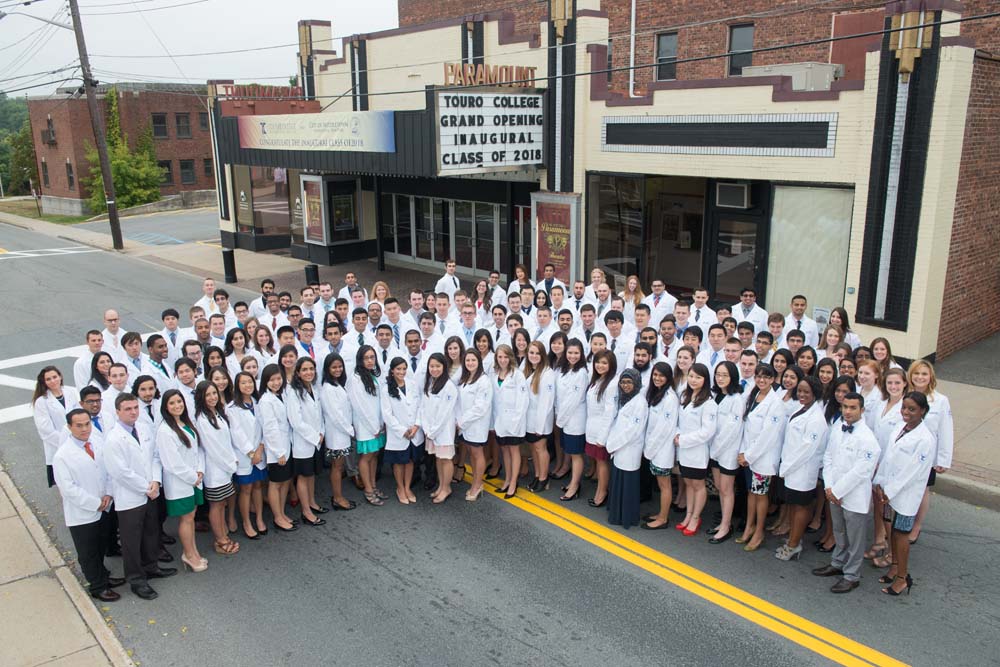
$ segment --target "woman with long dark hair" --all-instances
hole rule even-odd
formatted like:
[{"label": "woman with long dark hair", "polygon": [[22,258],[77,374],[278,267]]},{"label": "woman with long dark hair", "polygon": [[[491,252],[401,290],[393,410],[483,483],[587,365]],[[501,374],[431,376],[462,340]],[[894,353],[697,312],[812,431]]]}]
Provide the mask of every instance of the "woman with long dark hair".
[{"label": "woman with long dark hair", "polygon": [[744,400],[741,387],[739,371],[733,362],[725,361],[717,366],[714,373],[713,397],[718,407],[716,418],[716,432],[709,447],[710,465],[714,482],[719,494],[722,515],[720,523],[711,530],[709,542],[717,545],[732,537],[732,516],[735,505],[735,480],[739,470],[738,455],[742,437]]},{"label": "woman with long dark hair", "polygon": [[712,400],[712,377],[708,366],[695,362],[688,374],[686,388],[680,402],[681,408],[678,419],[677,433],[673,439],[679,451],[677,455],[681,476],[685,481],[686,504],[687,512],[684,520],[674,526],[686,536],[696,535],[701,525],[701,513],[707,500],[706,479],[708,470],[710,443],[716,432],[717,404]]},{"label": "woman with long dark hair", "polygon": [[348,383],[348,393],[351,397],[353,404],[352,414],[356,438],[356,445],[359,456],[358,469],[364,488],[365,499],[370,505],[381,506],[388,497],[375,485],[375,474],[379,452],[385,445],[386,437],[379,396],[380,379],[375,350],[371,345],[363,345],[357,350],[355,371]]},{"label": "woman with long dark hair", "polygon": [[268,466],[268,477],[267,500],[273,516],[273,523],[276,529],[285,532],[297,531],[298,523],[286,515],[285,508],[289,486],[292,477],[290,428],[283,400],[285,388],[284,373],[277,364],[267,364],[262,371],[260,398],[258,404],[258,418],[260,422]]},{"label": "woman with long dark hair", "polygon": [[493,433],[502,453],[504,473],[504,482],[499,491],[504,492],[505,500],[516,496],[518,479],[521,463],[520,445],[525,441],[527,410],[529,402],[528,385],[523,373],[517,368],[512,347],[502,344],[495,349],[495,364],[493,376],[497,384],[494,394],[493,405]]},{"label": "woman with long dark hair", "polygon": [[111,385],[110,378],[110,369],[114,362],[110,354],[102,351],[95,354],[91,361],[90,385],[97,387],[103,391],[108,389]]},{"label": "woman with long dark hair", "polygon": [[[252,374],[241,371],[235,375],[233,399],[227,409],[234,448],[238,452],[237,460],[238,466],[235,477],[239,488],[238,505],[245,535],[251,540],[258,539],[260,535],[266,535],[268,531],[264,523],[263,510],[263,485],[267,478],[265,453],[261,426],[256,416],[257,410],[257,395],[255,378]],[[256,518],[256,529],[251,519],[251,509]]]},{"label": "woman with long dark hair", "polygon": [[760,364],[755,371],[755,387],[749,395],[743,417],[744,429],[738,460],[741,466],[749,469],[750,477],[748,488],[746,528],[736,543],[745,544],[744,551],[754,551],[760,547],[765,538],[765,525],[768,508],[768,493],[772,476],[776,474],[786,419],[778,393],[773,389],[774,371],[769,365]]},{"label": "woman with long dark hair", "polygon": [[421,388],[412,376],[408,376],[406,359],[395,356],[389,363],[387,377],[380,394],[381,412],[385,422],[386,442],[383,464],[391,467],[396,486],[396,495],[400,504],[406,505],[417,502],[416,496],[411,489],[414,465],[423,455],[424,435],[419,422],[419,411],[421,399]]},{"label": "woman with long dark hair", "polygon": [[291,385],[285,396],[286,415],[291,429],[292,461],[293,473],[296,478],[296,487],[302,513],[302,521],[308,525],[319,526],[325,524],[325,520],[316,516],[327,513],[328,509],[321,506],[315,501],[315,476],[322,471],[323,461],[321,452],[325,438],[321,404],[314,389],[316,377],[316,364],[311,357],[302,357],[297,360]]},{"label": "woman with long dark hair", "polygon": [[529,388],[529,401],[526,428],[526,438],[532,449],[532,458],[535,477],[529,485],[529,490],[537,492],[547,490],[550,462],[547,441],[554,428],[555,382],[554,372],[549,366],[544,345],[538,341],[534,341],[529,344],[523,371]]},{"label": "woman with long dark hair", "polygon": [[482,493],[486,462],[484,450],[487,442],[492,421],[493,393],[492,379],[485,373],[479,353],[472,347],[465,351],[463,358],[463,372],[459,381],[459,407],[457,425],[463,443],[469,454],[472,464],[473,481],[469,490],[466,494],[466,501],[476,501]]},{"label": "woman with long dark hair", "polygon": [[223,400],[216,386],[206,379],[198,384],[195,392],[196,424],[205,456],[204,497],[209,503],[209,520],[215,540],[214,549],[219,555],[233,555],[239,551],[240,545],[229,538],[225,512],[228,499],[236,494],[232,479],[238,468],[229,425],[223,406]]},{"label": "woman with long dark hair", "polygon": [[334,511],[348,511],[356,508],[356,502],[345,498],[343,494],[343,474],[345,463],[351,451],[351,441],[355,433],[353,419],[352,403],[346,391],[348,375],[344,359],[338,353],[328,353],[323,363],[322,382],[319,389],[319,395],[325,429],[325,461],[330,464],[331,504]]},{"label": "woman with long dark hair", "polygon": [[595,462],[597,477],[597,486],[594,497],[589,500],[588,504],[593,507],[603,507],[607,500],[611,473],[610,458],[606,445],[615,416],[618,404],[616,379],[617,375],[617,361],[615,355],[609,351],[605,350],[596,354],[593,359],[593,370],[587,391],[586,452]]},{"label": "woman with long dark hair", "polygon": [[643,456],[649,460],[650,471],[656,480],[659,490],[659,511],[655,514],[647,515],[641,528],[651,530],[666,529],[669,525],[669,513],[672,497],[672,484],[671,471],[675,463],[676,446],[674,442],[677,430],[677,421],[680,410],[679,399],[674,389],[674,376],[668,362],[661,361],[654,364],[650,376],[650,385],[646,393],[646,400],[648,404],[648,413]]},{"label": "woman with long dark hair", "polygon": [[420,423],[424,431],[426,452],[435,456],[438,476],[438,488],[431,494],[432,502],[436,504],[442,503],[451,495],[454,471],[453,460],[455,455],[456,407],[458,399],[458,389],[450,380],[447,373],[447,360],[442,353],[434,353],[428,358],[427,371],[420,406]]},{"label": "woman with long dark hair", "polygon": [[63,375],[56,366],[46,366],[38,373],[31,402],[34,423],[39,436],[43,444],[47,478],[49,487],[55,486],[55,481],[52,464],[53,458],[62,443],[62,437],[66,430],[66,416],[70,411],[79,407],[79,394],[76,389],[63,386]]},{"label": "woman with long dark hair", "polygon": [[555,424],[560,430],[563,453],[569,458],[570,480],[563,490],[560,501],[569,501],[578,498],[583,473],[587,415],[586,404],[589,378],[587,368],[583,343],[575,338],[568,342],[565,352],[560,362],[556,378]]}]

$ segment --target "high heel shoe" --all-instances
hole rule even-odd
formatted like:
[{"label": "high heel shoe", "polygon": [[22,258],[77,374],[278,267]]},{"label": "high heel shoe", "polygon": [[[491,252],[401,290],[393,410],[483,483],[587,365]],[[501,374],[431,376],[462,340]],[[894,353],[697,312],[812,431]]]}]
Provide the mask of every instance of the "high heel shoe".
[{"label": "high heel shoe", "polygon": [[575,500],[579,498],[580,492],[579,487],[573,494],[569,495],[565,494],[560,496],[559,500],[565,502],[571,501]]},{"label": "high heel shoe", "polygon": [[505,492],[503,496],[505,500],[509,500],[515,497],[517,493],[517,489],[513,489],[515,490],[510,492]]},{"label": "high heel shoe", "polygon": [[897,576],[893,580],[899,579],[904,580],[906,585],[904,589],[900,591],[897,591],[891,586],[881,589],[882,593],[893,596],[898,596],[906,593],[908,596],[913,583],[908,574],[905,578]]},{"label": "high heel shoe", "polygon": [[595,499],[588,499],[588,505],[592,507],[597,508],[604,507],[607,501],[607,496],[600,503],[596,502]]},{"label": "high heel shoe", "polygon": [[676,530],[681,531],[685,531],[686,527],[684,523],[679,523],[674,526]]},{"label": "high heel shoe", "polygon": [[799,560],[803,551],[803,548],[801,544],[794,548],[789,547],[785,544],[779,547],[775,553],[775,558],[784,561]]},{"label": "high heel shoe", "polygon": [[748,543],[742,548],[746,552],[752,552],[758,550],[763,543],[763,539],[761,542],[755,545]]},{"label": "high heel shoe", "polygon": [[829,553],[833,551],[834,547],[832,546],[828,548],[823,546],[821,542],[817,547],[817,551],[821,553]]},{"label": "high heel shoe", "polygon": [[303,515],[302,518],[302,522],[308,525],[316,527],[322,526],[326,524],[325,519],[320,518],[316,518],[313,522]]},{"label": "high heel shoe", "polygon": [[273,525],[276,530],[283,532],[293,532],[299,529],[297,523],[292,522],[288,528],[285,528],[273,521]]},{"label": "high heel shoe", "polygon": [[182,554],[181,559],[184,568],[192,572],[202,572],[208,569],[208,565],[207,560],[202,559],[197,565],[187,560],[186,556]]},{"label": "high heel shoe", "polygon": [[473,502],[479,499],[483,495],[483,491],[482,486],[477,492],[473,492],[470,488],[470,491],[466,492],[465,497],[465,501]]},{"label": "high heel shoe", "polygon": [[537,493],[549,490],[549,480],[547,479],[543,480],[539,479],[535,479],[535,488],[532,489],[532,491]]},{"label": "high heel shoe", "polygon": [[693,536],[697,533],[700,528],[701,520],[699,519],[694,527],[695,528],[685,528],[682,532],[683,535],[688,537]]}]

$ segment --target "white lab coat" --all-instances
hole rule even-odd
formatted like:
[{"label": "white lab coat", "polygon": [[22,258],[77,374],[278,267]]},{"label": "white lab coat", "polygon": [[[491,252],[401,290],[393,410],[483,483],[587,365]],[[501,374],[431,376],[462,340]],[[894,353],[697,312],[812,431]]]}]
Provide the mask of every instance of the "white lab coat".
[{"label": "white lab coat", "polygon": [[63,395],[65,406],[48,390],[45,395],[38,398],[33,405],[33,418],[37,432],[43,444],[46,465],[51,465],[55,454],[60,447],[67,429],[66,416],[71,410],[79,407],[79,395],[76,389],[64,386]]},{"label": "white lab coat", "polygon": [[754,324],[754,336],[763,331],[767,331],[767,321],[769,313],[758,304],[756,302],[748,315],[744,315],[742,301],[731,306],[731,311],[734,318],[740,323],[746,321]]},{"label": "white lab coat", "polygon": [[883,453],[882,461],[875,476],[874,483],[881,486],[892,508],[897,512],[906,516],[915,516],[919,509],[925,490],[930,470],[934,463],[935,438],[927,427],[926,420],[901,437],[902,426],[893,434],[887,451]]},{"label": "white lab coat", "polygon": [[[236,475],[249,475],[254,467],[251,457],[263,440],[263,433],[255,412],[258,409],[254,401],[254,411],[246,409],[231,402],[227,407],[232,444],[237,460]],[[266,456],[262,456],[256,467],[262,470],[266,468]]]},{"label": "white lab coat", "polygon": [[[607,349],[615,355],[617,363],[617,369],[622,370],[631,367],[633,359],[634,341],[634,335],[630,336],[623,330],[622,334],[616,339],[608,335],[607,342]],[[614,350],[611,349],[614,344]]]},{"label": "white lab coat", "polygon": [[102,351],[107,352],[112,358],[114,362],[119,362],[124,363],[126,355],[123,347],[121,343],[121,338],[128,332],[120,327],[117,334],[111,334],[106,327],[102,332],[103,341]]},{"label": "white lab coat", "polygon": [[[156,429],[162,420],[160,399],[155,398],[148,404],[139,399],[139,413],[138,422],[146,426],[149,431],[155,435]],[[152,415],[149,414],[151,409]]]},{"label": "white lab coat", "polygon": [[148,364],[147,360],[148,356],[141,353],[137,360],[125,355],[124,363],[127,369],[128,375],[127,386],[130,391],[133,384],[138,377],[146,372],[145,369]]},{"label": "white lab coat", "polygon": [[168,351],[166,359],[167,364],[172,373],[173,365],[181,356],[181,346],[184,341],[182,338],[182,330],[179,326],[174,332],[176,341],[172,342],[170,336],[171,331],[165,327],[158,332],[164,339],[167,345]]},{"label": "white lab coat", "polygon": [[[157,367],[147,355],[143,355],[141,375],[148,375],[153,378],[161,395],[170,389],[174,388],[176,384],[172,372],[166,362],[162,363],[163,369]],[[130,382],[135,382],[131,375],[130,370]]]},{"label": "white lab coat", "polygon": [[352,415],[355,433],[357,440],[372,440],[383,430],[383,419],[381,413],[380,401],[378,393],[385,380],[377,379],[376,393],[373,397],[365,391],[364,384],[355,372],[348,377],[346,389],[349,399],[352,404]]},{"label": "white lab coat", "polygon": [[273,338],[276,338],[276,333],[277,329],[290,324],[285,313],[280,311],[277,315],[273,314],[268,311],[262,317],[258,318],[259,323],[267,327],[271,333]]},{"label": "white lab coat", "polygon": [[[805,345],[811,346],[815,349],[818,345],[819,333],[817,323],[812,319],[805,315],[802,316],[800,329],[803,333],[805,337]],[[786,339],[788,333],[796,329],[796,318],[790,313],[785,316],[785,325],[782,334],[782,341],[780,345],[784,345],[783,341]]]},{"label": "white lab coat", "polygon": [[325,446],[331,450],[345,450],[350,448],[351,440],[355,433],[354,428],[351,402],[344,387],[324,382],[319,388],[319,396],[325,429]]},{"label": "white lab coat", "polygon": [[711,397],[699,406],[695,406],[693,400],[686,405],[682,406],[679,413],[677,430],[679,434],[677,458],[679,464],[689,468],[702,469],[707,469],[709,458],[709,448],[717,427],[717,418],[718,406]]},{"label": "white lab coat", "polygon": [[[534,286],[535,292],[543,291],[551,297],[551,288],[546,286],[546,281],[543,279],[535,283]],[[564,294],[571,295],[571,291],[567,289],[566,284],[557,278],[552,278],[552,287],[559,286],[563,288]]]},{"label": "white lab coat", "polygon": [[655,467],[668,470],[672,468],[676,459],[676,448],[674,441],[677,431],[678,418],[680,410],[679,400],[674,392],[668,389],[658,404],[649,406],[643,455]]},{"label": "white lab coat", "polygon": [[951,467],[954,448],[954,424],[950,402],[946,396],[936,391],[927,396],[930,408],[924,420],[925,425],[936,441],[936,446],[933,465],[942,467],[947,469]]},{"label": "white lab coat", "polygon": [[257,404],[257,415],[262,431],[262,438],[264,443],[267,463],[278,463],[283,456],[287,461],[291,459],[291,447],[290,428],[285,407],[281,398],[270,391],[266,389]]},{"label": "white lab coat", "polygon": [[[411,439],[404,438],[404,434],[413,426],[420,426],[420,407],[423,395],[423,387],[408,377],[405,382],[405,394],[401,392],[398,399],[389,395],[387,383],[380,388],[381,413],[385,422],[386,432],[386,451],[405,451],[411,443],[418,447],[424,440],[424,434],[422,428],[418,428]],[[389,382],[396,382],[392,378]]]},{"label": "white lab coat", "polygon": [[649,306],[651,313],[650,322],[653,327],[658,329],[661,321],[665,315],[672,314],[678,299],[665,290],[663,291],[658,305],[654,294],[649,294],[641,302]]},{"label": "white lab coat", "polygon": [[438,393],[423,393],[420,400],[419,413],[419,422],[426,437],[432,440],[436,446],[451,446],[455,444],[456,417],[459,394],[457,387],[452,382],[447,382]]},{"label": "white lab coat", "polygon": [[454,301],[454,293],[460,289],[460,285],[457,276],[445,274],[437,282],[435,288],[435,293],[444,293],[448,294],[450,301]]},{"label": "white lab coat", "polygon": [[616,468],[625,471],[633,471],[638,470],[641,464],[644,440],[648,416],[648,405],[640,392],[617,411],[605,445],[607,451],[610,455]]},{"label": "white lab coat", "polygon": [[770,476],[777,474],[786,420],[785,407],[777,391],[771,390],[765,398],[746,418],[740,450],[752,471],[760,475]]},{"label": "white lab coat", "polygon": [[612,379],[602,396],[598,396],[601,379],[587,389],[587,415],[585,436],[587,443],[600,446],[606,445],[611,426],[617,411],[618,390],[616,377]]},{"label": "white lab coat", "polygon": [[[823,475],[826,488],[831,491],[835,497],[840,499],[844,510],[865,514],[870,510],[872,495],[872,480],[879,458],[880,448],[874,434],[862,420],[854,424],[852,433],[843,432],[843,422],[838,422],[831,430],[826,451],[823,458]],[[925,473],[924,486],[927,477]]]},{"label": "white lab coat", "polygon": [[522,437],[526,434],[527,422],[527,412],[530,399],[530,395],[526,380],[522,372],[517,369],[512,369],[501,384],[495,376],[493,380],[499,384],[493,394],[493,429],[497,437]]},{"label": "white lab coat", "polygon": [[790,420],[786,426],[779,471],[787,487],[799,491],[806,492],[814,490],[816,487],[830,429],[825,419],[822,401],[815,401],[806,412]]},{"label": "white lab coat", "polygon": [[115,422],[114,426],[106,436],[104,447],[104,460],[108,476],[111,482],[111,494],[114,498],[116,511],[124,511],[145,505],[148,499],[146,492],[151,482],[162,482],[161,464],[155,441],[153,432],[138,422],[134,427],[139,437],[138,444],[122,423]]},{"label": "white lab coat", "polygon": [[525,378],[528,386],[529,400],[526,428],[526,432],[538,435],[547,435],[553,431],[556,391],[556,381],[555,372],[551,369],[545,366],[539,379],[537,395],[532,390],[533,378]]},{"label": "white lab coat", "polygon": [[189,433],[185,432],[190,442],[190,447],[185,446],[170,427],[164,421],[157,429],[155,439],[158,453],[162,465],[163,489],[166,500],[177,500],[187,498],[194,494],[194,488],[204,486],[197,483],[197,472],[205,473],[205,454],[196,437],[192,437]]},{"label": "white lab coat", "polygon": [[300,395],[298,391],[289,386],[284,390],[283,395],[287,417],[291,430],[292,458],[307,459],[313,457],[319,446],[324,433],[324,426],[322,416],[322,409],[316,393],[311,394],[304,389]]},{"label": "white lab coat", "polygon": [[709,448],[710,458],[718,462],[720,466],[729,470],[735,470],[739,467],[738,462],[738,455],[741,443],[743,431],[743,412],[745,405],[745,394],[728,394],[717,404],[716,431]]},{"label": "white lab coat", "polygon": [[489,436],[489,431],[492,423],[493,403],[493,389],[495,382],[490,375],[484,373],[474,382],[459,386],[459,407],[458,420],[462,436],[466,441],[474,443],[485,443]]},{"label": "white lab coat", "polygon": [[74,362],[73,372],[74,386],[79,389],[83,388],[89,384],[91,376],[91,367],[93,356],[88,350]]},{"label": "white lab coat", "polygon": [[904,422],[901,411],[902,403],[902,399],[886,411],[887,402],[880,404],[878,412],[875,419],[874,431],[881,450],[881,457],[884,457],[889,448]]},{"label": "white lab coat", "polygon": [[196,425],[200,437],[200,441],[205,457],[204,483],[206,487],[212,488],[224,486],[232,481],[232,476],[238,471],[238,463],[236,451],[233,446],[231,432],[228,422],[221,415],[217,415],[216,420],[217,426],[213,427],[207,416],[201,413],[196,420]]},{"label": "white lab coat", "polygon": [[[710,370],[710,377],[714,377],[715,370],[718,365],[725,361],[725,356],[723,348],[716,351],[711,348],[707,343],[703,344],[696,359],[696,363],[704,364]],[[712,361],[713,355],[715,356],[715,362]]]},{"label": "white lab coat", "polygon": [[589,381],[589,376],[585,368],[562,373],[557,371],[556,384],[555,424],[561,429],[564,434],[576,436],[585,435],[587,419],[587,392]]},{"label": "white lab coat", "polygon": [[53,470],[55,481],[61,495],[65,525],[69,527],[94,523],[101,518],[100,506],[105,495],[111,495],[111,487],[103,461],[103,453],[100,446],[91,441],[91,447],[95,455],[93,460],[84,449],[84,443],[67,436],[53,457]]},{"label": "white lab coat", "polygon": [[402,357],[408,360],[408,355],[403,352],[395,344],[391,343],[389,347],[384,349],[380,345],[375,345],[376,363],[380,371],[380,377],[387,378],[389,374],[389,368],[391,363],[395,357]]}]

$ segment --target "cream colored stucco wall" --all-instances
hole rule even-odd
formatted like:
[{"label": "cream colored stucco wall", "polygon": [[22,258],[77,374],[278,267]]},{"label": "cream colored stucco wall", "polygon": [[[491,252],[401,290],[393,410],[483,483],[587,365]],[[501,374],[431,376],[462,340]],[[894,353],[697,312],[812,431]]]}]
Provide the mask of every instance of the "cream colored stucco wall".
[{"label": "cream colored stucco wall", "polygon": [[420,91],[415,93],[369,96],[369,106],[370,110],[409,110],[424,109],[426,100],[424,89],[426,85],[443,85],[444,63],[461,62],[462,26],[452,26],[444,28],[410,33],[389,37],[367,40],[368,77],[369,93],[376,93],[411,90]]},{"label": "cream colored stucco wall", "polygon": [[[546,77],[548,52],[546,47],[548,34],[545,24],[541,24],[540,29],[541,42],[539,48],[530,48],[527,42],[519,41],[512,44],[499,45],[499,21],[484,22],[484,59],[488,65],[513,65],[537,68],[536,77]],[[533,87],[546,88],[546,81],[537,81]]]}]

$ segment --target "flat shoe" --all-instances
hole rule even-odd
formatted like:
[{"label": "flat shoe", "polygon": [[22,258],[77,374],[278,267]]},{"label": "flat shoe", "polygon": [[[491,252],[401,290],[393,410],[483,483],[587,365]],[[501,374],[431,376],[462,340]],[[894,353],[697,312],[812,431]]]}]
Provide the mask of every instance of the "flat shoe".
[{"label": "flat shoe", "polygon": [[330,511],[329,508],[324,507],[320,506],[321,507],[315,507],[311,508],[314,514],[324,514]]},{"label": "flat shoe", "polygon": [[666,522],[658,526],[652,526],[647,523],[642,523],[640,526],[641,529],[648,530],[663,530],[669,528],[669,524]]},{"label": "flat shoe", "polygon": [[730,531],[720,538],[715,536],[714,536],[707,541],[711,544],[720,544],[729,540],[732,536],[732,531]]}]

